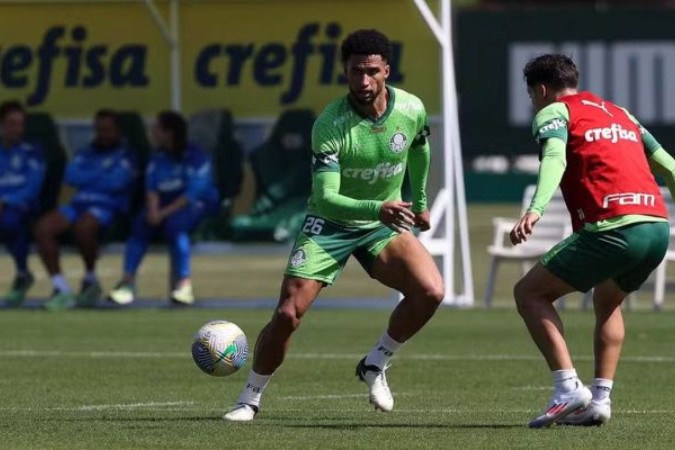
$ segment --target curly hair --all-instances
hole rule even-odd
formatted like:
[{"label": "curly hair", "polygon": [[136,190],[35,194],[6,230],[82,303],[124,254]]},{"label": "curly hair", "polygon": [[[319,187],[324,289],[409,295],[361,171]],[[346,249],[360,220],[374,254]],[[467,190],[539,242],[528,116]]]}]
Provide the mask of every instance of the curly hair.
[{"label": "curly hair", "polygon": [[9,100],[0,104],[0,122],[3,122],[8,115],[15,112],[19,112],[25,115],[25,110],[20,102],[15,100]]},{"label": "curly hair", "polygon": [[579,72],[574,62],[568,56],[560,54],[544,54],[530,60],[525,66],[523,72],[525,80],[528,86],[533,86],[536,84],[546,84],[557,90],[568,88],[574,89],[578,86],[579,78]]},{"label": "curly hair", "polygon": [[380,55],[385,62],[389,62],[391,55],[391,42],[384,34],[374,29],[362,29],[353,32],[345,38],[341,45],[341,57],[343,64],[353,55]]}]

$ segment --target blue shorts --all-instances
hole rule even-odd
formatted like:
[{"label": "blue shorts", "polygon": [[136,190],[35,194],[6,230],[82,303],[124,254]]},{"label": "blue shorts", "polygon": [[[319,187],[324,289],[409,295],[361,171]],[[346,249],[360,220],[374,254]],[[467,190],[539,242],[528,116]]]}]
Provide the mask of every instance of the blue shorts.
[{"label": "blue shorts", "polygon": [[110,226],[116,215],[116,211],[111,209],[89,204],[78,204],[70,203],[72,204],[65,205],[59,208],[60,213],[66,217],[70,224],[72,224],[78,220],[81,216],[87,213],[91,214],[92,216],[96,218],[100,226],[105,227]]}]

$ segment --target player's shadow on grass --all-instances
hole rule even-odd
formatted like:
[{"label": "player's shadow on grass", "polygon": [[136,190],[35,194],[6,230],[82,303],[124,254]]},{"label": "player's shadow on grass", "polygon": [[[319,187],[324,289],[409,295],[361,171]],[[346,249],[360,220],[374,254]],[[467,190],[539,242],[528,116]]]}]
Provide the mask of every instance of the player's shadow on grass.
[{"label": "player's shadow on grass", "polygon": [[384,428],[402,428],[425,429],[505,429],[524,428],[523,424],[457,424],[453,423],[431,424],[408,424],[404,423],[398,424],[379,424],[357,423],[329,424],[308,423],[306,424],[286,424],[281,426],[289,428],[315,428],[326,429],[349,430]]}]

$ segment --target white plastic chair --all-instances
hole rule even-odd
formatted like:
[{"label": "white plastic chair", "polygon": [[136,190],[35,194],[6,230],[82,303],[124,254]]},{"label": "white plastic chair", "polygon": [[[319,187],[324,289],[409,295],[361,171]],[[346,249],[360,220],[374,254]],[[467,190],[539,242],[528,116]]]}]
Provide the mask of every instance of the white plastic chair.
[{"label": "white plastic chair", "polygon": [[[511,244],[508,238],[510,232],[517,220],[497,217],[493,219],[494,235],[492,244],[487,249],[490,259],[484,302],[486,307],[491,307],[498,268],[501,261],[509,261],[520,262],[525,273],[554,245],[571,233],[571,224],[568,212],[559,188],[551,200],[544,214],[536,225],[534,232],[525,243],[515,246]],[[536,185],[528,185],[524,191],[521,211],[524,215],[536,190]]]},{"label": "white plastic chair", "polygon": [[[663,261],[657,268],[655,272],[654,285],[654,293],[653,306],[654,310],[659,311],[663,309],[665,297],[665,292],[667,281],[667,266],[670,261],[675,261],[675,244],[673,240],[675,236],[675,228],[671,224],[670,232],[671,242]],[[672,224],[675,217],[675,202],[667,188],[662,187],[661,190],[662,195],[668,209],[669,216]]]}]

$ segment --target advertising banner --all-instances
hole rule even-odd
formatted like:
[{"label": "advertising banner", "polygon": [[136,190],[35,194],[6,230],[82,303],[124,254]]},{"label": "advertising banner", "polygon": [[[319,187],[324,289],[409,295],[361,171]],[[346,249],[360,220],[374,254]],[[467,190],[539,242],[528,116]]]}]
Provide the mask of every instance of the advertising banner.
[{"label": "advertising banner", "polygon": [[544,53],[561,52],[571,56],[579,66],[582,89],[588,89],[630,110],[657,138],[665,147],[675,151],[675,32],[675,10],[614,10],[600,11],[589,9],[530,9],[519,11],[462,11],[458,17],[457,61],[460,109],[465,159],[478,155],[535,153],[536,149],[531,139],[530,126],[533,113],[522,76],[522,69],[530,58]]},{"label": "advertising banner", "polygon": [[[231,109],[237,118],[277,116],[280,110],[290,107],[309,107],[318,111],[332,98],[346,91],[339,56],[340,43],[349,32],[359,28],[378,28],[394,41],[390,82],[421,96],[432,114],[439,113],[439,52],[437,44],[413,3],[407,0],[333,1],[181,1],[179,9],[183,109],[189,113],[203,108],[222,107]],[[148,116],[170,105],[170,63],[167,43],[142,2],[93,2],[0,3],[0,99],[17,98],[35,109],[46,110],[58,117],[88,117],[96,109],[103,106],[124,109],[135,109]],[[157,2],[164,17],[168,18],[167,2]]]}]

